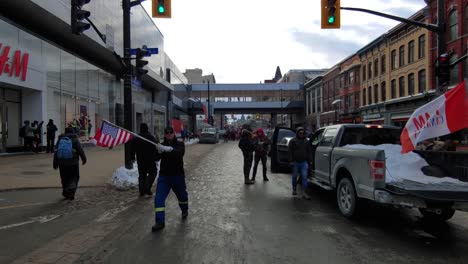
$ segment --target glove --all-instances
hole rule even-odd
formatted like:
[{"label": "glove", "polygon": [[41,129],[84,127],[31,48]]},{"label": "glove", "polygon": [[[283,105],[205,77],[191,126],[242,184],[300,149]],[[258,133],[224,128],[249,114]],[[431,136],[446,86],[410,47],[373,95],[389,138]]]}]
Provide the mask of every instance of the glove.
[{"label": "glove", "polygon": [[173,147],[161,145],[162,144],[157,144],[156,146],[158,150],[158,154],[159,152],[160,154],[164,152],[171,152],[173,149]]}]

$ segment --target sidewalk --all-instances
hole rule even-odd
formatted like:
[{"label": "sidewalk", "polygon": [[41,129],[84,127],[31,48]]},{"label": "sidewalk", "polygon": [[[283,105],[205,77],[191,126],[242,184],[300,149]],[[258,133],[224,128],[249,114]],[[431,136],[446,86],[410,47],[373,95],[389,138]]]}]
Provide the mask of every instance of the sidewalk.
[{"label": "sidewalk", "polygon": [[[61,188],[59,171],[52,168],[53,155],[44,153],[34,154],[27,154],[7,156],[0,156],[0,191],[19,189],[38,188]],[[107,148],[95,147],[89,147],[83,148],[87,157],[87,162],[83,167],[80,163],[80,178],[79,187],[85,187],[102,186],[109,183],[115,170],[124,165],[124,146],[119,146],[111,150]],[[186,146],[197,143],[199,141],[186,142]]]},{"label": "sidewalk", "polygon": [[[0,191],[16,189],[31,188],[61,187],[59,171],[52,168],[53,154],[38,153],[40,154],[34,154],[11,156],[4,156],[0,157]],[[87,162],[83,167],[80,163],[80,186],[101,186],[110,181],[114,171],[119,167],[124,166],[124,147],[120,146],[111,150],[106,148],[90,147],[84,148],[87,158]]]}]

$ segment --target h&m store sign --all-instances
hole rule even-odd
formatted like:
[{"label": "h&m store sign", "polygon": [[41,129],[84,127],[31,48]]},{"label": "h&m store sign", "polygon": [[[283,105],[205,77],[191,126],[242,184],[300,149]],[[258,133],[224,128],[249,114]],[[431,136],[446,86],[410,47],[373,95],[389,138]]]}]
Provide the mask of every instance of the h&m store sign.
[{"label": "h&m store sign", "polygon": [[0,43],[0,76],[5,75],[12,78],[19,78],[23,81],[26,81],[29,57],[29,53],[23,53],[19,50],[14,51],[12,59],[10,56],[11,47],[4,44],[5,43]]}]

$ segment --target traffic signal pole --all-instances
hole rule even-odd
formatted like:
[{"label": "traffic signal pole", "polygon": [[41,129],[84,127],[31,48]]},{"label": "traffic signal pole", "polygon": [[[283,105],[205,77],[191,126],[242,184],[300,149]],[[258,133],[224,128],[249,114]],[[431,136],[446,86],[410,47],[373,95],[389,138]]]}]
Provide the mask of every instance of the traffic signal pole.
[{"label": "traffic signal pole", "polygon": [[446,53],[445,29],[446,27],[445,17],[444,10],[444,0],[437,0],[437,15],[438,19],[437,26],[437,31],[436,31],[438,38],[438,57],[445,53]]},{"label": "traffic signal pole", "polygon": [[[132,121],[132,101],[131,78],[132,75],[131,70],[131,58],[130,60],[131,40],[130,17],[131,4],[130,0],[123,0],[122,4],[123,10],[123,33],[124,63],[125,65],[123,77],[124,83],[124,128],[129,131],[133,131]],[[132,169],[133,165],[131,162],[131,153],[130,144],[129,142],[125,144],[125,167],[128,169]]]},{"label": "traffic signal pole", "polygon": [[[123,39],[124,57],[123,59],[125,67],[124,68],[123,78],[124,82],[124,128],[129,131],[133,131],[132,96],[131,80],[132,76],[131,53],[131,32],[130,15],[131,7],[141,4],[142,0],[134,0],[133,2],[129,0],[122,0],[123,16]],[[125,144],[125,165],[126,169],[132,169],[133,167],[131,153],[131,149],[130,142]]]}]

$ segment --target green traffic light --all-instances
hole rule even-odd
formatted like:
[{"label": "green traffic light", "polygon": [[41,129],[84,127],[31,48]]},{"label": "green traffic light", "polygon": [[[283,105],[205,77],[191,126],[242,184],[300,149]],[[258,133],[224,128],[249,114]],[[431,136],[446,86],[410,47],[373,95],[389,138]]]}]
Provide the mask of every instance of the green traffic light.
[{"label": "green traffic light", "polygon": [[330,16],[328,19],[328,23],[331,24],[333,24],[335,21],[335,16]]},{"label": "green traffic light", "polygon": [[161,14],[165,12],[165,9],[163,5],[159,5],[158,8],[158,12]]}]

